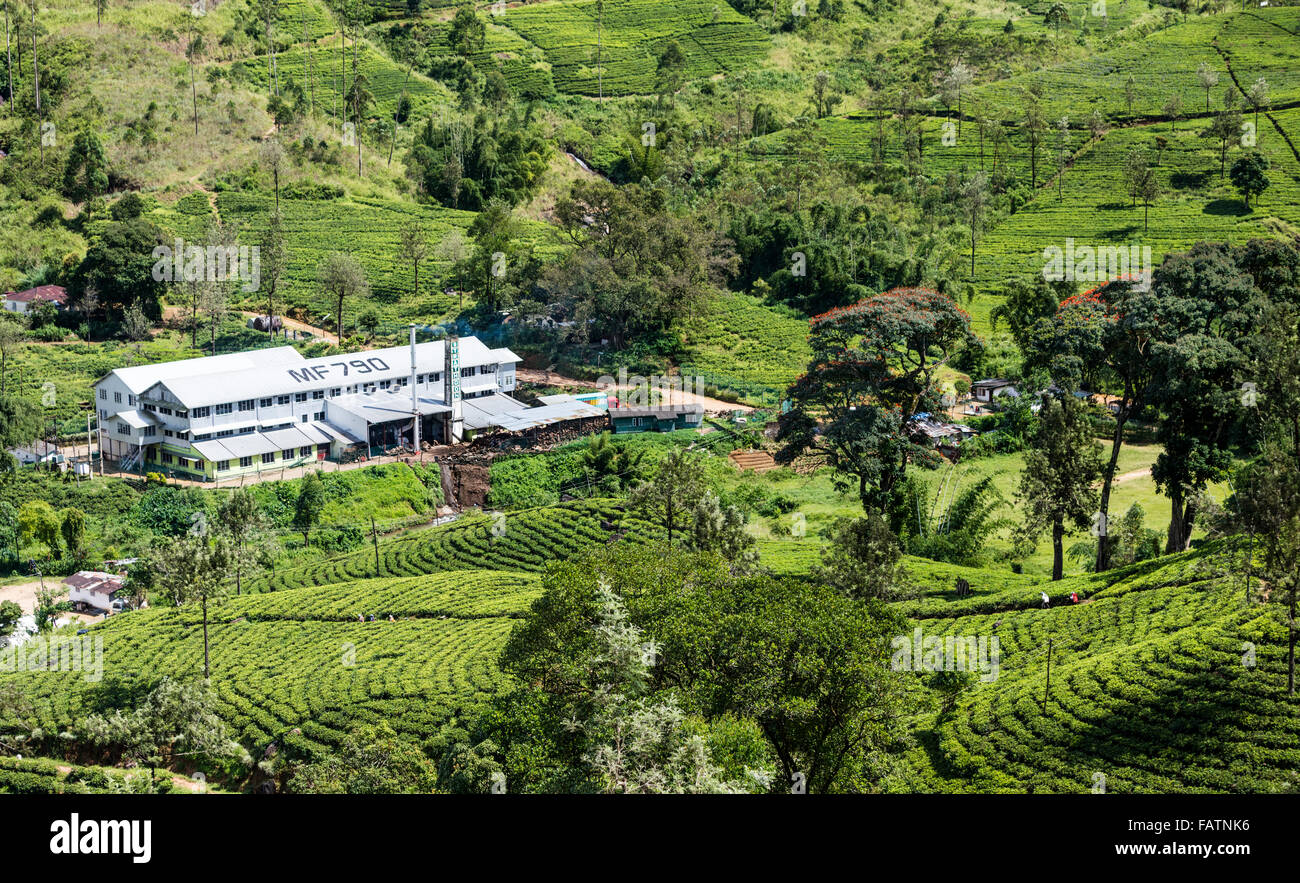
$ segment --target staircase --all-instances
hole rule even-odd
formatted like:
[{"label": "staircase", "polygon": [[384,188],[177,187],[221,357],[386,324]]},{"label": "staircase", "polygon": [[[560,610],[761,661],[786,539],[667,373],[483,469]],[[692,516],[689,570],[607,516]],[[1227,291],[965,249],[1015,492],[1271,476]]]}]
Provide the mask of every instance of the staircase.
[{"label": "staircase", "polygon": [[142,459],[143,451],[143,447],[136,447],[129,454],[119,460],[119,470],[123,472],[129,472],[133,471],[139,466]]},{"label": "staircase", "polygon": [[764,451],[747,450],[745,451],[731,451],[728,456],[734,464],[743,471],[754,471],[760,473],[774,470],[777,466],[771,454]]}]

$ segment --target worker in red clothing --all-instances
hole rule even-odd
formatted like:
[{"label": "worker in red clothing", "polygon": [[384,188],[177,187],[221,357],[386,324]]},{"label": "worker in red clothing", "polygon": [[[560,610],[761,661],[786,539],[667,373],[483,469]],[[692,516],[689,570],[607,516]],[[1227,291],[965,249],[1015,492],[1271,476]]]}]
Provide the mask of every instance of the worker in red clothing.
[{"label": "worker in red clothing", "polygon": [[1070,594],[1071,602],[1075,604],[1079,603],[1079,600],[1077,592],[1071,592]]}]

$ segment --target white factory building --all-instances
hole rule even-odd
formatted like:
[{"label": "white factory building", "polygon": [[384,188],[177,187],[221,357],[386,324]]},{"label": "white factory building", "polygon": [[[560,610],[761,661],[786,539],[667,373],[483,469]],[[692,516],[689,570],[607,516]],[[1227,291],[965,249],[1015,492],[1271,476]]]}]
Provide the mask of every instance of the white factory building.
[{"label": "white factory building", "polygon": [[125,470],[166,471],[213,480],[342,457],[345,452],[396,446],[414,447],[416,441],[438,444],[462,441],[468,434],[493,429],[520,431],[560,421],[603,416],[603,411],[575,401],[530,408],[512,397],[519,357],[507,348],[490,348],[473,336],[310,359],[291,346],[116,369],[94,384],[101,453]]}]

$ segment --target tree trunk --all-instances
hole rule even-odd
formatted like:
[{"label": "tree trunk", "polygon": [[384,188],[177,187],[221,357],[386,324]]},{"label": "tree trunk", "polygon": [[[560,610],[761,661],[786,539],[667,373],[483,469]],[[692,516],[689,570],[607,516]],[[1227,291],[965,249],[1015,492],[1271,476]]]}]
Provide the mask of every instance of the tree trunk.
[{"label": "tree trunk", "polygon": [[1099,511],[1107,528],[1098,538],[1097,551],[1095,562],[1095,571],[1099,573],[1109,570],[1111,565],[1111,554],[1108,517],[1110,497],[1123,439],[1123,431],[1128,416],[1125,408],[1117,417],[1116,427],[1112,442],[1112,449],[1109,461],[1103,472],[1103,480],[1100,497]]},{"label": "tree trunk", "polygon": [[1166,554],[1174,554],[1185,551],[1189,548],[1191,534],[1193,529],[1196,512],[1194,503],[1190,501],[1184,502],[1185,498],[1180,489],[1176,489],[1171,492],[1171,520],[1167,535]]},{"label": "tree trunk", "polygon": [[43,115],[41,111],[39,76],[36,37],[36,9],[35,0],[32,2],[32,36],[33,58],[34,88],[35,105],[38,119],[38,142],[40,149],[41,163],[44,164],[44,142]]},{"label": "tree trunk", "polygon": [[193,115],[193,117],[195,135],[198,136],[197,109],[197,101],[193,58],[191,54],[189,62],[191,77]]},{"label": "tree trunk", "polygon": [[202,601],[203,630],[204,648],[204,676],[205,680],[210,680],[209,648],[207,600],[205,596]]},{"label": "tree trunk", "polygon": [[1063,546],[1064,528],[1062,522],[1058,521],[1053,524],[1052,532],[1053,556],[1052,581],[1060,581],[1063,577]]},{"label": "tree trunk", "polygon": [[1288,624],[1288,696],[1295,697],[1295,649],[1297,640],[1296,619],[1296,600],[1297,590],[1293,587],[1290,593],[1290,598]]},{"label": "tree trunk", "polygon": [[10,41],[9,8],[8,0],[5,0],[6,47],[8,84],[8,90],[6,94],[6,102],[7,110],[11,115],[13,100],[13,85],[12,72],[13,62]]}]

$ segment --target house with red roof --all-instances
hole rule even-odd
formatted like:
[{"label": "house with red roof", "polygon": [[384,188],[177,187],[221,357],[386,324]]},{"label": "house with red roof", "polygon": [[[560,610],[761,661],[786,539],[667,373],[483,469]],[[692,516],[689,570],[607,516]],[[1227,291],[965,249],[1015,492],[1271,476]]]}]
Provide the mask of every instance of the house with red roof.
[{"label": "house with red roof", "polygon": [[10,312],[22,315],[32,311],[40,302],[49,302],[54,304],[59,311],[67,308],[67,293],[64,287],[56,285],[44,285],[18,292],[10,291],[4,295],[4,310]]}]

